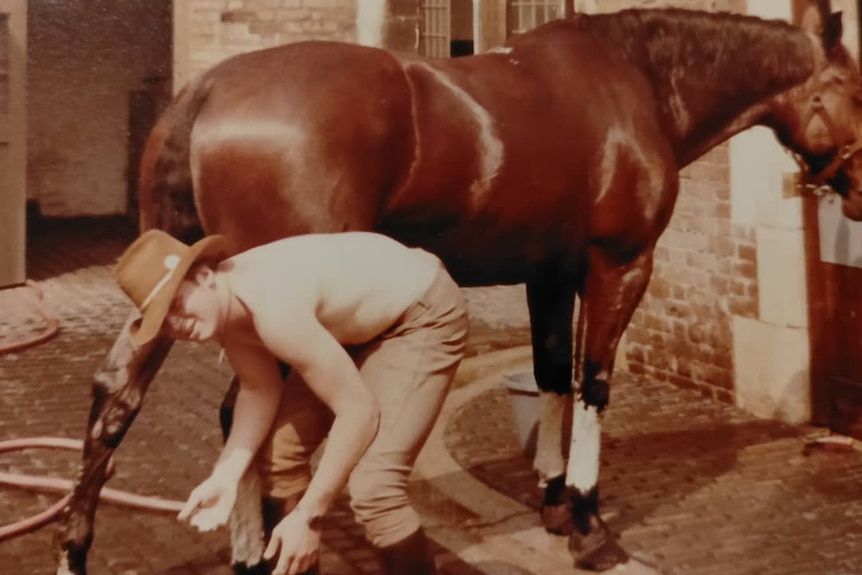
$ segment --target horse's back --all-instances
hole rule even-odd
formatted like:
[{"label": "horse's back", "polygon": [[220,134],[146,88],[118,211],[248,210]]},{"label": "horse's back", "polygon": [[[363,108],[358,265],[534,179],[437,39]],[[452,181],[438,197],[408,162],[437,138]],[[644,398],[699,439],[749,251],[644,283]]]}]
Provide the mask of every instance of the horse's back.
[{"label": "horse's back", "polygon": [[386,192],[399,184],[409,166],[413,145],[410,94],[398,62],[383,50],[332,42],[304,42],[233,57],[209,71],[204,79],[212,85],[207,102],[198,117],[193,131],[191,159],[194,173],[196,201],[204,228],[209,232],[230,233],[243,246],[251,246],[283,236],[311,232],[329,232],[371,228]]},{"label": "horse's back", "polygon": [[544,260],[584,252],[594,198],[601,193],[602,178],[596,176],[613,125],[627,134],[645,134],[658,128],[626,125],[639,114],[650,123],[652,95],[644,78],[597,39],[551,27],[544,38],[526,38],[493,53],[455,59],[436,59],[335,42],[304,42],[233,57],[204,75],[211,88],[191,133],[191,161],[196,203],[205,231],[229,234],[244,248],[298,233],[375,229],[437,253],[464,283],[517,282]]}]

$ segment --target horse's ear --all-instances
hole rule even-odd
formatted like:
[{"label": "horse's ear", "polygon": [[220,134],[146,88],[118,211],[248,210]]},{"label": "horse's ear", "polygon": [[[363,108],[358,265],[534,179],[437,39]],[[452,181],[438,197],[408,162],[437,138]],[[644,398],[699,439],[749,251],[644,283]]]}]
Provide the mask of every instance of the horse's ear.
[{"label": "horse's ear", "polygon": [[827,50],[831,50],[840,45],[843,32],[842,13],[841,11],[830,14],[827,18],[823,27],[823,40],[824,46]]},{"label": "horse's ear", "polygon": [[805,30],[820,37],[822,41],[824,48],[829,52],[840,45],[843,33],[842,12],[831,13],[831,4],[829,0],[819,0],[815,3],[810,4],[803,14],[800,23],[801,27]]}]

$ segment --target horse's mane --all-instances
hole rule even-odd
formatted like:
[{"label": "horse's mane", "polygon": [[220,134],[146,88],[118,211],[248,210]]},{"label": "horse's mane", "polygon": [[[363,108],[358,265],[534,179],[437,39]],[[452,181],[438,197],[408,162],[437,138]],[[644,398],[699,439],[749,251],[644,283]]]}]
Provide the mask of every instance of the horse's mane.
[{"label": "horse's mane", "polygon": [[811,44],[807,36],[800,28],[779,20],[764,20],[756,17],[726,13],[715,13],[670,8],[666,9],[630,9],[615,13],[590,15],[579,14],[559,24],[588,33],[619,49],[658,83],[679,82],[709,86],[739,97],[743,93],[762,95],[786,89],[805,80],[813,72],[813,57]]}]

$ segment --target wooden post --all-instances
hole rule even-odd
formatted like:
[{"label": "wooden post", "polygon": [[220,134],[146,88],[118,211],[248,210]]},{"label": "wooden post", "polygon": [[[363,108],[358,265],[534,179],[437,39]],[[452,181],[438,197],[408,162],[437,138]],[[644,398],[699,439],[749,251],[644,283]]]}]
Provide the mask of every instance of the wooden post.
[{"label": "wooden post", "polygon": [[26,278],[26,202],[27,198],[26,179],[27,109],[26,104],[27,0],[0,0],[0,207],[0,288],[23,283]]}]

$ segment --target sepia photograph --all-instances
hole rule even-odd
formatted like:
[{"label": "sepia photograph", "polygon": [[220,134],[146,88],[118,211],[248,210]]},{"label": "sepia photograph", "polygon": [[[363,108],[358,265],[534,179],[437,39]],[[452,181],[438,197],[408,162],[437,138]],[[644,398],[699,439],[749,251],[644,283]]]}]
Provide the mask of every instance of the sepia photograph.
[{"label": "sepia photograph", "polygon": [[0,0],[0,575],[862,575],[862,0]]}]

